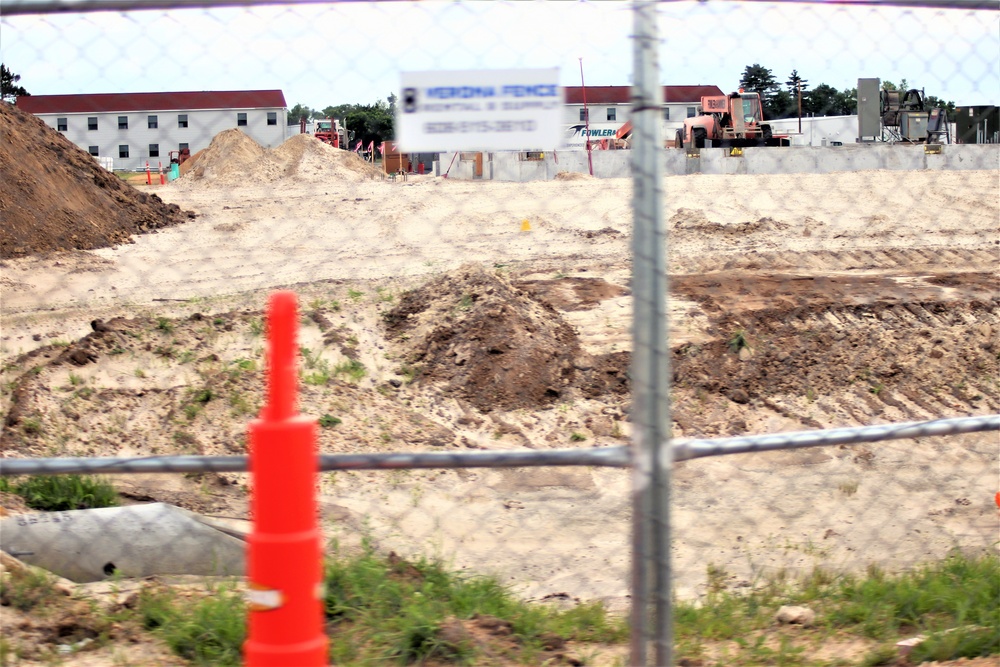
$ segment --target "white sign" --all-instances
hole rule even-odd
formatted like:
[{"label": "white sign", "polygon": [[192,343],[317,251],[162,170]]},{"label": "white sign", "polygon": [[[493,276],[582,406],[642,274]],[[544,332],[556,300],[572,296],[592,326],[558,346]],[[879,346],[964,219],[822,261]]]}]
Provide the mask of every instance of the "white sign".
[{"label": "white sign", "polygon": [[558,82],[558,68],[541,69],[441,71],[402,73],[402,92],[398,105],[396,123],[397,142],[402,152],[441,152],[465,150],[550,150],[559,147],[562,140],[564,93]]}]

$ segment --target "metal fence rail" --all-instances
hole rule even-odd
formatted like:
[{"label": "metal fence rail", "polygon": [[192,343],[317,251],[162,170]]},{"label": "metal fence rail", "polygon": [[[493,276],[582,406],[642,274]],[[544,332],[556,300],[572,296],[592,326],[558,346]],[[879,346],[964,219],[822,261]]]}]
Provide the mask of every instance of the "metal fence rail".
[{"label": "metal fence rail", "polygon": [[[705,457],[812,447],[861,444],[911,438],[934,437],[1000,430],[1000,414],[868,426],[712,439],[673,439],[670,444],[675,462]],[[595,449],[576,448],[559,450],[446,453],[391,453],[387,454],[319,455],[319,471],[419,469],[500,468],[562,466],[628,467],[633,466],[628,445]],[[157,456],[146,457],[0,458],[0,476],[79,474],[98,475],[121,474],[232,472],[248,472],[248,456]]]}]

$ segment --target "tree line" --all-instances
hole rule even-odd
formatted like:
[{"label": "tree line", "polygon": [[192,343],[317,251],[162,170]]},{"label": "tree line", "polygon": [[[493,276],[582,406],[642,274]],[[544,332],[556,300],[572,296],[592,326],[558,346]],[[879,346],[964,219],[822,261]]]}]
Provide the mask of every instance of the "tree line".
[{"label": "tree line", "polygon": [[[830,116],[855,114],[857,110],[857,87],[840,90],[823,82],[810,89],[808,82],[794,68],[783,85],[775,76],[772,70],[756,63],[745,68],[739,84],[744,90],[760,93],[762,101],[764,117],[768,119],[792,118],[799,116],[800,96],[802,116]],[[955,102],[945,101],[931,94],[924,97],[925,108],[945,108],[949,121],[955,121]],[[911,88],[905,77],[898,85],[885,79],[881,83],[881,89],[905,91]]]},{"label": "tree line", "polygon": [[347,130],[349,144],[347,148],[353,149],[359,141],[365,148],[372,142],[377,144],[394,138],[394,119],[397,96],[390,93],[386,101],[378,100],[373,104],[343,104],[326,107],[322,109],[310,109],[307,105],[297,104],[288,110],[287,119],[289,125],[298,125],[303,118],[307,121],[318,119],[331,118],[339,120]]}]

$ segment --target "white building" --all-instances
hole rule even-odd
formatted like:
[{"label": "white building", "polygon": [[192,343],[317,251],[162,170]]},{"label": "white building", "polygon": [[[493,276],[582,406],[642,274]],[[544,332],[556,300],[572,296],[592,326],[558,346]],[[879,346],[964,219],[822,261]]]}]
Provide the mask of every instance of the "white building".
[{"label": "white building", "polygon": [[[588,129],[591,143],[614,138],[617,131],[631,119],[631,86],[566,86],[565,91],[565,102],[564,121],[567,127],[566,148],[581,148],[585,147]],[[673,138],[677,129],[681,128],[685,119],[701,113],[701,97],[706,96],[720,96],[725,94],[718,86],[696,85],[663,85],[662,130],[664,139]]]},{"label": "white building", "polygon": [[98,158],[114,158],[114,168],[135,171],[144,170],[148,161],[152,169],[169,165],[171,154],[186,148],[193,154],[207,147],[215,135],[227,129],[238,128],[266,148],[276,147],[286,139],[286,103],[281,90],[256,90],[252,91],[221,91],[22,96],[17,99],[16,106],[36,116],[85,151]]}]

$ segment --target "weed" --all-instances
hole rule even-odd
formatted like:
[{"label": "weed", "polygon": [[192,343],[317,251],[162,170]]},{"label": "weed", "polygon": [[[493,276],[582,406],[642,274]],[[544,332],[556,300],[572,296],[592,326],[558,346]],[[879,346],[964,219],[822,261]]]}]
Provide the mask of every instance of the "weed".
[{"label": "weed", "polygon": [[381,287],[377,287],[376,291],[378,295],[378,302],[393,302],[395,297],[388,289]]},{"label": "weed", "polygon": [[859,484],[855,479],[854,481],[842,482],[838,485],[837,489],[847,496],[853,496],[857,492]]},{"label": "weed", "polygon": [[89,387],[83,387],[76,392],[76,395],[83,399],[87,399],[91,397],[95,392],[95,390]]},{"label": "weed", "polygon": [[329,304],[331,310],[338,312],[341,310],[341,305],[339,301],[340,300],[331,300]]},{"label": "weed", "polygon": [[221,326],[225,324],[225,319],[221,318],[214,318],[213,321],[213,325],[217,326]]},{"label": "weed", "polygon": [[236,667],[242,663],[242,648],[246,638],[246,605],[241,596],[232,589],[223,588],[198,601],[181,601],[169,593],[145,593],[141,596],[138,605],[139,614],[145,628],[161,636],[175,653],[197,665],[228,667]]},{"label": "weed", "polygon": [[156,328],[161,331],[168,334],[174,332],[174,326],[173,322],[169,319],[165,317],[157,317],[157,323]]},{"label": "weed", "polygon": [[32,435],[38,435],[42,433],[42,426],[40,420],[36,418],[25,418],[22,422],[22,429],[25,434]]},{"label": "weed", "polygon": [[348,297],[353,301],[351,302],[357,303],[364,296],[364,292],[359,291],[349,288],[348,291]]},{"label": "weed", "polygon": [[342,423],[341,419],[335,416],[329,414],[325,414],[318,419],[319,426],[326,428],[331,428],[336,426]]},{"label": "weed", "polygon": [[203,405],[206,404],[217,397],[217,396],[213,390],[209,388],[205,388],[193,392],[190,399]]},{"label": "weed", "polygon": [[573,432],[570,437],[570,440],[574,442],[581,442],[587,440],[586,436],[578,432]]},{"label": "weed", "polygon": [[462,311],[467,311],[471,308],[474,301],[473,297],[468,294],[464,294],[460,299],[458,305],[457,303],[456,309]]},{"label": "weed", "polygon": [[196,356],[195,352],[190,350],[186,350],[178,356],[177,360],[181,364],[185,364],[189,363],[194,360]]},{"label": "weed", "polygon": [[250,403],[242,393],[237,391],[230,394],[229,401],[230,406],[233,408],[233,414],[237,416],[249,414],[254,411]]},{"label": "weed", "polygon": [[147,376],[145,372],[142,368],[137,368],[134,372],[135,377],[140,378],[146,378]]},{"label": "weed", "polygon": [[263,334],[265,330],[265,323],[263,319],[258,317],[250,319],[249,325],[251,334],[255,336],[259,336]]},{"label": "weed", "polygon": [[50,341],[50,345],[54,347],[69,347],[70,343],[67,341],[58,339]]},{"label": "weed", "polygon": [[0,491],[8,491],[21,496],[29,507],[42,511],[58,512],[62,511],[117,506],[117,493],[109,482],[102,479],[77,475],[45,475],[28,477],[12,482],[5,478],[0,478]]},{"label": "weed", "polygon": [[125,351],[122,347],[118,346],[116,346],[108,352],[109,355],[114,356],[119,355],[124,353]]},{"label": "weed", "polygon": [[816,402],[817,396],[816,391],[812,387],[808,387],[806,391],[806,400],[810,403]]},{"label": "weed", "polygon": [[750,346],[744,329],[737,329],[730,338],[727,344],[731,352],[738,353],[745,348],[749,350]]},{"label": "weed", "polygon": [[360,362],[354,359],[350,359],[336,365],[333,369],[334,375],[347,375],[351,380],[358,381],[367,374],[365,366]]},{"label": "weed", "polygon": [[396,373],[403,376],[404,380],[407,384],[411,383],[419,376],[421,369],[419,366],[411,365],[404,362],[396,371]]},{"label": "weed", "polygon": [[[10,570],[0,580],[0,605],[12,607],[23,612],[27,612],[39,607],[43,609],[57,602],[61,595],[54,586],[56,579],[52,574],[40,569],[31,568],[22,570],[18,569]],[[9,664],[5,661],[0,661],[2,665]]]},{"label": "weed", "polygon": [[869,387],[869,392],[877,396],[881,393],[884,388],[884,385],[880,383],[877,383]]}]

